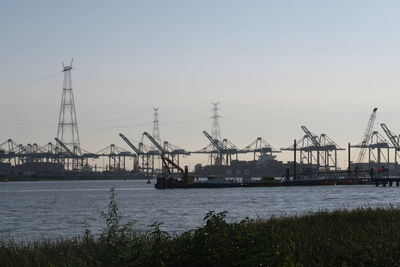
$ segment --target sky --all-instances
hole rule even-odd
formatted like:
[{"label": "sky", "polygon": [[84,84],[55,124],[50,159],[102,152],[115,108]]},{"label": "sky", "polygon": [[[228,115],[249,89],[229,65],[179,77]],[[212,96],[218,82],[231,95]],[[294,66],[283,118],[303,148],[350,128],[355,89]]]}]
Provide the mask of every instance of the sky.
[{"label": "sky", "polygon": [[[325,133],[342,147],[361,141],[371,111],[376,106],[378,110],[375,128],[385,122],[394,133],[400,133],[399,115],[400,55],[400,1],[250,1],[70,1],[12,1],[2,0],[0,14],[0,141],[10,138],[22,144],[31,143],[45,144],[56,137],[63,79],[62,64],[74,59],[72,76],[81,145],[86,150],[96,152],[112,143],[129,149],[118,136],[119,131],[138,142],[143,132],[152,130],[153,107],[159,107],[161,138],[189,150],[198,150],[208,143],[201,131],[211,131],[212,102],[220,101],[220,126],[222,135],[242,149],[260,135],[276,148],[286,147],[303,135],[300,126],[305,125],[315,134]],[[339,164],[345,166],[346,152],[339,154]],[[291,154],[281,153],[277,159],[286,160],[291,159]]]}]

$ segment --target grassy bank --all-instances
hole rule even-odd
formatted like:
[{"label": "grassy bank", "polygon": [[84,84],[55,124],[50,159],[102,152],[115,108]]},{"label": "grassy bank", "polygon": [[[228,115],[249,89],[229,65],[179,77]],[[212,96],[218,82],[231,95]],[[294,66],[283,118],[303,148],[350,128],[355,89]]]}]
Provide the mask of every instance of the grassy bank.
[{"label": "grassy bank", "polygon": [[400,209],[393,208],[385,209],[364,208],[351,211],[320,212],[298,217],[274,218],[267,220],[246,220],[235,223],[226,223],[224,213],[209,213],[205,218],[205,225],[177,236],[172,236],[160,230],[159,224],[154,224],[148,232],[136,232],[132,224],[121,224],[119,211],[112,192],[108,212],[101,214],[105,220],[105,227],[98,236],[93,236],[88,227],[82,237],[74,239],[53,241],[43,241],[32,244],[20,244],[3,242],[0,246],[0,262],[2,266],[393,266],[400,265]]}]

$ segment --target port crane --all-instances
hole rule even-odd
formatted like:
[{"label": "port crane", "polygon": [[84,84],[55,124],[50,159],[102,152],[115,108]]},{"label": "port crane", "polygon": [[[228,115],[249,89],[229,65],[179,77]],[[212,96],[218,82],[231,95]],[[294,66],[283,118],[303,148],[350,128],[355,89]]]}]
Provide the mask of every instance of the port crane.
[{"label": "port crane", "polygon": [[[160,155],[162,162],[162,170],[167,169],[167,170],[170,174],[171,172],[173,173],[175,168],[177,168],[179,170],[180,167],[172,160],[174,159],[173,157],[169,158],[168,157],[170,154],[154,139],[152,135],[151,136],[148,132],[144,132],[143,135],[145,135],[153,144],[159,151],[162,154]],[[173,167],[168,167],[168,163],[172,166]],[[175,167],[178,166],[179,168]],[[170,163],[173,162],[173,164]]]},{"label": "port crane", "polygon": [[320,141],[319,143],[318,137],[319,136],[315,135],[308,130],[309,129],[305,127],[307,126],[301,126],[302,129],[310,139],[314,145],[318,147],[319,145],[320,147]]},{"label": "port crane", "polygon": [[259,158],[266,155],[271,155],[274,153],[279,153],[281,152],[275,149],[265,140],[261,137],[257,137],[257,138],[243,149],[240,151],[243,153],[253,153],[253,160],[256,160],[258,155],[258,159]]},{"label": "port crane", "polygon": [[[141,149],[136,147],[124,134],[120,133],[119,134],[119,135],[124,141],[136,154],[134,158],[134,170],[136,170],[136,168],[139,172],[141,168],[146,174],[147,175],[148,175],[150,166],[153,166],[153,164],[150,156]],[[143,166],[139,166],[139,161],[141,158],[141,165]],[[140,143],[139,146],[141,147]]]},{"label": "port crane", "polygon": [[[69,149],[61,140],[56,137],[55,140],[60,147],[64,149],[67,155],[69,155],[70,156],[66,158],[72,158],[72,168],[73,170],[77,170],[79,167],[83,165],[83,158],[79,155]],[[69,168],[68,159],[67,160],[67,169]],[[81,164],[79,164],[79,161],[81,161]],[[65,158],[67,157],[62,157]],[[75,151],[75,148],[74,149]]]},{"label": "port crane", "polygon": [[191,154],[190,153],[184,149],[178,147],[172,144],[167,141],[164,141],[163,146],[163,147],[165,151],[170,157],[171,160],[175,162],[179,165],[180,159],[180,155],[186,156]]},{"label": "port crane", "polygon": [[132,153],[127,151],[122,148],[119,147],[114,144],[112,144],[96,152],[97,157],[103,157],[108,158],[108,165],[106,165],[106,170],[111,171],[116,171],[120,172],[126,170],[126,158],[128,157],[132,157],[133,155]]},{"label": "port crane", "polygon": [[387,124],[382,123],[381,126],[384,131],[388,137],[391,143],[395,148],[399,148],[400,150],[400,146],[398,138],[392,131],[390,131],[386,125]]},{"label": "port crane", "polygon": [[[188,177],[188,166],[185,166],[185,169],[183,169],[177,164],[175,162],[168,158],[163,155],[161,155],[161,158],[163,162],[163,165],[165,169],[168,174],[172,174],[174,169],[177,169],[179,173],[180,173],[183,175],[183,179],[185,183],[187,183]],[[170,167],[171,166],[173,167]]]},{"label": "port crane", "polygon": [[317,148],[317,163],[318,169],[320,166],[320,152],[318,148],[320,147],[320,143],[317,136],[310,132],[305,126],[301,126],[302,129],[306,134],[311,141],[313,145]]},{"label": "port crane", "polygon": [[397,156],[399,149],[400,151],[399,137],[398,137],[391,131],[390,131],[386,125],[387,124],[382,123],[381,126],[384,131],[389,139],[391,143],[395,149],[395,163],[397,164]]},{"label": "port crane", "polygon": [[[319,169],[320,167],[326,170],[333,169],[337,170],[337,150],[345,150],[339,147],[334,141],[325,134],[316,135],[309,130],[306,126],[301,126],[302,130],[306,134],[296,142],[297,145],[295,149],[294,145],[286,148],[281,148],[281,150],[286,151],[293,151],[295,150],[300,152],[300,164],[306,164],[308,168],[315,166]],[[316,164],[313,163],[314,160]],[[315,156],[315,152],[317,153]]]},{"label": "port crane", "polygon": [[79,156],[70,150],[60,139],[56,138],[55,139],[55,140],[66,152],[68,154],[72,157],[79,157]]},{"label": "port crane", "polygon": [[376,117],[377,108],[375,107],[372,112],[369,119],[366,129],[364,133],[364,136],[360,146],[360,150],[356,163],[356,168],[358,168],[360,163],[363,161],[368,143],[369,140],[372,134],[373,127]]},{"label": "port crane", "polygon": [[[337,150],[344,150],[338,146],[330,137],[323,133],[318,136],[314,134],[305,126],[301,126],[302,130],[306,133],[306,135],[311,141],[312,146],[309,146],[308,149],[313,150],[317,152],[317,166],[321,168],[321,158],[323,163],[322,166],[326,169],[332,168],[331,163],[333,163],[333,167],[337,170]],[[334,159],[332,156],[331,151],[333,151]]]},{"label": "port crane", "polygon": [[232,160],[232,155],[235,155],[237,161],[238,159],[238,153],[240,152],[239,148],[234,145],[231,141],[225,138],[225,139],[222,140],[222,146],[224,153],[225,151],[226,157],[226,164],[229,165]]},{"label": "port crane", "polygon": [[167,154],[166,153],[163,147],[147,132],[144,132],[143,135],[145,135],[154,145],[160,152],[163,155]]},{"label": "port crane", "polygon": [[209,140],[213,146],[214,146],[218,153],[218,156],[215,161],[216,161],[215,163],[216,165],[220,165],[224,162],[223,153],[223,148],[221,142],[218,140],[213,138],[207,131],[203,131],[203,133]]},{"label": "port crane", "polygon": [[7,139],[6,141],[0,144],[0,153],[1,155],[0,162],[3,162],[6,158],[11,165],[12,158],[15,166],[16,165],[18,161],[19,164],[21,159],[19,156],[20,151],[17,151],[17,148],[19,148],[19,144],[17,143],[11,139]]}]

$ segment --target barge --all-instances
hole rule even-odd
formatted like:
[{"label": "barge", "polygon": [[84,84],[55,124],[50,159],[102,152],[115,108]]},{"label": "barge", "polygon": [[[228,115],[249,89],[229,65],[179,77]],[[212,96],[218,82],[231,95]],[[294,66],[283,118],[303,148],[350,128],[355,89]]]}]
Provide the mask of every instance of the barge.
[{"label": "barge", "polygon": [[177,179],[174,177],[170,177],[163,175],[157,176],[157,182],[155,185],[155,189],[179,189],[202,188],[226,188],[249,187],[271,187],[294,186],[312,186],[333,185],[337,185],[337,180],[327,179],[303,180],[283,180],[279,181],[272,177],[262,179],[258,181],[253,180],[249,179],[243,179],[242,181],[238,181],[222,178],[224,177],[207,177],[207,181],[195,181],[192,176],[185,179]]}]

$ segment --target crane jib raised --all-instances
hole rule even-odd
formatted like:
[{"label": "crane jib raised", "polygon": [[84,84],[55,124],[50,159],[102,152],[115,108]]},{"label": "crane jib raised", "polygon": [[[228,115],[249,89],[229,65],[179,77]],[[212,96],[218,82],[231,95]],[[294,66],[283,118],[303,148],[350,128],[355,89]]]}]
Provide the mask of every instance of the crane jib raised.
[{"label": "crane jib raised", "polygon": [[165,154],[165,151],[161,146],[149,133],[145,132],[143,134],[153,143],[162,154]]},{"label": "crane jib raised", "polygon": [[311,133],[305,126],[301,126],[301,127],[306,134],[312,141],[315,146],[320,146],[320,143],[316,136]]},{"label": "crane jib raised", "polygon": [[127,137],[121,133],[119,134],[121,138],[126,142],[124,143],[127,143],[129,147],[130,147],[134,150],[137,155],[139,155],[144,154],[138,149],[137,149]]},{"label": "crane jib raised", "polygon": [[357,162],[358,164],[361,163],[364,157],[366,149],[365,149],[370,138],[372,133],[372,131],[376,116],[377,108],[374,108],[372,113],[371,114],[365,131],[364,134],[363,141],[362,139],[360,151]]},{"label": "crane jib raised", "polygon": [[399,142],[396,136],[390,131],[386,125],[387,124],[382,123],[381,126],[384,131],[388,137],[392,144],[395,148],[400,148]]}]

